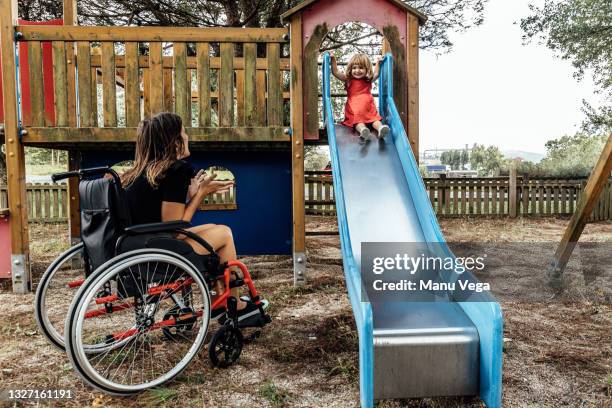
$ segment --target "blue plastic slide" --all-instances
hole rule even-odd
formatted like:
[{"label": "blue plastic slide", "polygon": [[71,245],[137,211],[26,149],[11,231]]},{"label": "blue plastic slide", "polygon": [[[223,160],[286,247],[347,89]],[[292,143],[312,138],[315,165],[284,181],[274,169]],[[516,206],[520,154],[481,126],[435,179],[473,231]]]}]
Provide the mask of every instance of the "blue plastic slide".
[{"label": "blue plastic slide", "polygon": [[[383,399],[470,395],[479,395],[488,407],[501,407],[503,320],[499,304],[491,296],[479,301],[448,301],[426,302],[407,301],[371,302],[363,288],[360,270],[362,242],[412,242],[434,249],[442,257],[453,256],[445,242],[428,197],[393,98],[392,87],[392,57],[388,53],[381,64],[379,110],[392,132],[383,140],[359,145],[356,133],[348,127],[334,124],[330,94],[330,57],[326,52],[323,63],[323,106],[333,171],[333,179],[346,283],[359,335],[359,352],[361,407],[372,407],[374,401]],[[440,279],[457,279],[452,272]],[[464,276],[473,276],[467,271]]]}]

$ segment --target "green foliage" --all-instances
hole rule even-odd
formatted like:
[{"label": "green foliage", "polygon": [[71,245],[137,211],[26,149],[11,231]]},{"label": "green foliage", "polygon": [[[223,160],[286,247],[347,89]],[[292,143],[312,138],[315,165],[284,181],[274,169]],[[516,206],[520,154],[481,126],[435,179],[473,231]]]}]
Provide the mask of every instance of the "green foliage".
[{"label": "green foliage", "polygon": [[528,175],[531,177],[548,176],[540,165],[539,163],[534,163],[530,161],[512,160],[507,160],[502,164],[501,171],[507,173],[510,169],[511,166],[516,166],[517,174],[522,175]]},{"label": "green foliage", "polygon": [[291,394],[286,390],[275,385],[272,380],[268,380],[261,385],[259,389],[259,395],[267,400],[274,406],[285,406],[289,403],[292,398]]},{"label": "green foliage", "polygon": [[583,100],[583,105],[582,110],[586,117],[582,125],[583,131],[589,134],[602,134],[612,130],[612,106],[603,106],[596,108],[590,105],[587,101]]},{"label": "green foliage", "polygon": [[480,145],[475,143],[472,148],[469,161],[470,161],[470,166],[472,170],[477,170],[480,176],[492,176],[501,169],[504,162],[504,157],[498,147],[494,146],[485,147],[484,145]]},{"label": "green foliage", "polygon": [[[612,102],[612,3],[608,0],[546,0],[541,8],[531,5],[532,15],[522,19],[520,25],[524,32],[524,39],[529,42],[535,39],[557,53],[563,58],[570,61],[576,70],[575,74],[577,78],[582,79],[586,72],[591,72],[595,84],[604,95],[608,102]],[[599,110],[593,108],[585,101],[583,110],[588,118],[583,125],[585,131],[594,132],[612,130],[612,111],[610,107],[604,107]]]},{"label": "green foliage", "polygon": [[548,175],[561,177],[582,176],[587,176],[594,166],[602,151],[607,138],[605,135],[595,136],[589,136],[583,133],[578,133],[572,136],[564,136],[558,139],[553,140],[546,142],[547,155],[540,164],[542,171]]},{"label": "green foliage", "polygon": [[304,153],[304,166],[306,171],[312,171],[323,170],[326,166],[330,160],[329,156],[322,148],[315,146],[305,146]]},{"label": "green foliage", "polygon": [[440,159],[441,163],[447,165],[451,166],[451,170],[465,170],[465,166],[469,163],[469,154],[467,150],[464,149],[460,150],[452,150],[446,151],[441,154]]},{"label": "green foliage", "polygon": [[148,390],[146,394],[141,398],[141,402],[147,407],[167,406],[167,404],[176,399],[179,395],[177,389],[163,388],[155,388]]},{"label": "green foliage", "polygon": [[26,165],[40,165],[61,166],[65,167],[67,164],[67,152],[63,151],[41,148],[26,147],[25,151],[26,161]]}]

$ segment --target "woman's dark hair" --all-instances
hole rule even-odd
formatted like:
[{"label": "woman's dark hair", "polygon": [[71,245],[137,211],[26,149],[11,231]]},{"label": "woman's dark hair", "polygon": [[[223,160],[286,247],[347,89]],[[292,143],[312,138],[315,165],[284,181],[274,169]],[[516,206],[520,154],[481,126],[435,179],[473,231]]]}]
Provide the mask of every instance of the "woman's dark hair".
[{"label": "woman's dark hair", "polygon": [[122,184],[126,186],[130,184],[139,176],[144,172],[149,183],[154,187],[158,186],[159,181],[166,171],[178,158],[178,153],[183,151],[184,147],[184,142],[182,136],[182,121],[181,117],[173,113],[165,112],[157,114],[151,118],[142,120],[138,126],[135,150],[135,159],[133,167],[125,172],[121,177]]}]

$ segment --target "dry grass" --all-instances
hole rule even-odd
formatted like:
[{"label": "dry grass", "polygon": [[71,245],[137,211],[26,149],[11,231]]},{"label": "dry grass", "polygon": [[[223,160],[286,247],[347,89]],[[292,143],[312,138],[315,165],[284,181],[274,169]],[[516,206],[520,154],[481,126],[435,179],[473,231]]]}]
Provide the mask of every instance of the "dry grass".
[{"label": "dry grass", "polygon": [[[54,402],[52,406],[139,407],[157,406],[212,407],[244,407],[248,406],[277,407],[341,407],[358,406],[358,341],[350,308],[345,292],[338,237],[308,237],[309,263],[307,286],[295,289],[292,284],[292,260],[287,257],[272,256],[250,257],[244,259],[257,278],[258,288],[270,299],[273,322],[265,328],[260,339],[246,347],[239,362],[228,370],[211,369],[205,349],[180,378],[162,388],[128,399],[101,396],[86,386],[75,376],[64,355],[51,347],[37,330],[33,314],[32,295],[14,295],[7,290],[0,291],[0,303],[12,306],[0,308],[0,318],[4,323],[0,331],[0,379],[3,388],[70,388],[76,391],[76,400]],[[504,407],[612,407],[612,346],[610,341],[612,322],[612,308],[609,303],[582,298],[561,299],[554,302],[523,302],[500,296],[505,319],[504,388]],[[555,241],[559,239],[566,220],[461,220],[442,220],[441,224],[449,241]],[[57,254],[65,245],[65,225],[44,226],[35,225],[31,228],[33,269],[36,280]],[[380,402],[379,407],[483,407],[478,398],[439,398]],[[583,240],[612,241],[612,222],[587,226]],[[336,226],[332,218],[314,217],[309,220],[309,229],[333,230]]]}]

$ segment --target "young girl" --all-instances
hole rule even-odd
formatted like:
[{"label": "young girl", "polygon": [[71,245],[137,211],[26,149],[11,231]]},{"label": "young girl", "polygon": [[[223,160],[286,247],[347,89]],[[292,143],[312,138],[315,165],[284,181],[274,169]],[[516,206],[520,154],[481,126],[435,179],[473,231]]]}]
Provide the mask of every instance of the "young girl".
[{"label": "young girl", "polygon": [[345,119],[341,124],[352,127],[359,133],[360,139],[360,143],[364,143],[369,139],[370,133],[370,127],[378,131],[378,138],[384,138],[389,132],[389,127],[381,123],[382,117],[378,114],[371,91],[372,83],[379,77],[379,65],[380,59],[376,61],[374,70],[369,59],[365,54],[356,54],[351,57],[344,73],[338,69],[335,57],[331,56],[332,72],[335,77],[344,82],[348,97],[345,108]]}]

